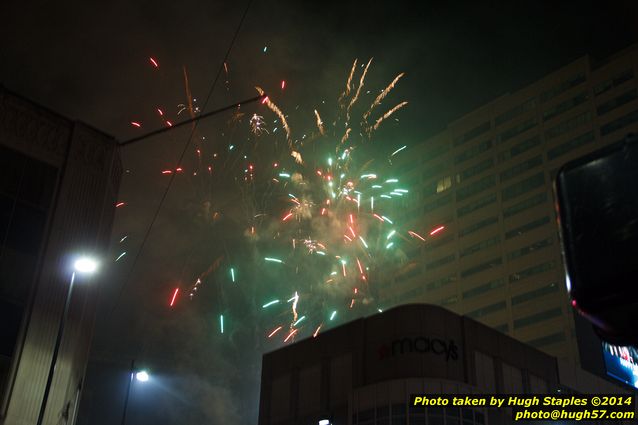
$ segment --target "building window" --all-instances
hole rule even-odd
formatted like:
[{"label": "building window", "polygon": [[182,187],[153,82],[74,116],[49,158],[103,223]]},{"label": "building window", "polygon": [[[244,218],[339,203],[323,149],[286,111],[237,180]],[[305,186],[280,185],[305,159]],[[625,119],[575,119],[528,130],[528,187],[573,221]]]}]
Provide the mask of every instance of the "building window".
[{"label": "building window", "polygon": [[408,280],[409,280],[417,276],[422,273],[422,271],[420,267],[416,266],[417,267],[414,267],[410,270],[404,273],[400,274],[395,278],[395,282],[398,283]]},{"label": "building window", "polygon": [[467,160],[474,158],[478,155],[491,149],[493,145],[491,140],[487,140],[477,144],[459,154],[455,158],[455,164],[458,164]]},{"label": "building window", "polygon": [[459,231],[459,237],[463,237],[468,235],[482,228],[498,223],[498,217],[489,217],[483,220],[482,220],[464,228]]},{"label": "building window", "polygon": [[457,189],[456,196],[457,202],[464,200],[487,189],[496,185],[496,180],[494,175],[489,175],[479,180],[464,187]]},{"label": "building window", "polygon": [[489,120],[471,130],[459,137],[454,140],[454,146],[456,147],[461,145],[472,139],[477,137],[489,131],[491,127]]},{"label": "building window", "polygon": [[431,250],[439,248],[444,245],[454,240],[454,236],[453,234],[449,234],[441,238],[437,239],[432,242],[429,243],[424,246],[424,251],[431,251]]},{"label": "building window", "polygon": [[500,181],[503,182],[519,175],[529,170],[542,165],[543,161],[542,154],[537,156],[529,159],[516,165],[501,173],[500,174]]},{"label": "building window", "polygon": [[431,262],[426,264],[426,270],[431,270],[437,268],[454,261],[456,258],[456,254],[452,254],[437,260]]},{"label": "building window", "polygon": [[601,136],[609,134],[627,126],[637,121],[638,121],[638,110],[636,110],[604,125],[601,127],[600,132]]},{"label": "building window", "polygon": [[525,102],[499,115],[495,119],[495,124],[498,126],[522,114],[535,108],[538,102],[536,98],[531,98]]},{"label": "building window", "polygon": [[494,163],[493,158],[489,158],[483,161],[482,161],[475,165],[464,170],[457,175],[457,182],[461,182],[468,179],[489,169],[493,167]]},{"label": "building window", "polygon": [[545,182],[544,177],[544,173],[540,172],[519,182],[509,186],[502,190],[501,195],[503,201],[507,201],[516,197],[539,187],[544,186]]},{"label": "building window", "polygon": [[513,321],[513,325],[514,329],[519,329],[528,326],[534,325],[534,324],[554,318],[562,316],[563,313],[561,308],[557,307],[533,314]]},{"label": "building window", "polygon": [[452,187],[452,180],[451,176],[448,176],[438,180],[436,188],[436,192],[437,194],[442,192]]},{"label": "building window", "polygon": [[636,89],[632,89],[615,98],[608,101],[602,104],[597,107],[597,114],[602,115],[636,99],[638,96]]},{"label": "building window", "polygon": [[429,202],[429,203],[424,205],[423,209],[424,213],[427,213],[432,211],[438,208],[451,202],[452,200],[452,193],[438,197],[433,201]]},{"label": "building window", "polygon": [[528,139],[513,145],[511,149],[501,152],[498,156],[498,161],[503,162],[518,155],[527,151],[541,144],[541,139],[539,135],[536,135]]},{"label": "building window", "polygon": [[580,73],[576,75],[563,82],[559,85],[541,94],[540,98],[541,102],[545,102],[572,88],[577,86],[582,83],[586,81],[585,73]]},{"label": "building window", "polygon": [[478,296],[495,289],[503,287],[505,283],[504,279],[500,278],[498,279],[492,280],[484,284],[478,286],[462,293],[463,300],[464,299],[472,298]]},{"label": "building window", "polygon": [[449,151],[450,147],[448,143],[444,143],[427,150],[427,153],[423,155],[422,163],[424,164],[436,158]]},{"label": "building window", "polygon": [[457,214],[459,218],[465,215],[469,214],[486,206],[496,202],[496,194],[490,194],[466,205],[458,209],[457,210]]},{"label": "building window", "polygon": [[494,258],[488,261],[466,269],[460,272],[461,278],[465,278],[470,276],[493,268],[498,266],[502,264],[502,257],[497,257],[499,258]]},{"label": "building window", "polygon": [[504,310],[506,307],[506,301],[501,301],[481,308],[473,311],[467,314],[468,317],[475,318],[483,317],[498,311]]},{"label": "building window", "polygon": [[510,252],[507,256],[508,261],[511,261],[520,257],[536,252],[541,249],[551,246],[553,243],[553,237],[547,238],[524,247]]},{"label": "building window", "polygon": [[509,282],[512,283],[528,278],[535,275],[543,273],[555,268],[556,264],[553,260],[548,262],[542,263],[525,269],[513,274],[509,275]]},{"label": "building window", "polygon": [[554,344],[560,342],[565,341],[565,336],[564,332],[557,332],[559,333],[554,333],[546,336],[527,341],[527,343],[535,347],[542,347],[547,345]]},{"label": "building window", "polygon": [[422,177],[424,181],[432,177],[442,173],[449,168],[449,164],[446,162],[442,162],[435,165],[426,167],[426,168],[423,172]]},{"label": "building window", "polygon": [[508,218],[528,209],[544,203],[547,201],[547,192],[542,192],[515,204],[507,208],[503,208],[503,217]]},{"label": "building window", "polygon": [[517,125],[505,131],[498,135],[496,139],[498,144],[503,143],[521,134],[536,126],[538,122],[535,116],[532,118]]},{"label": "building window", "polygon": [[585,102],[590,98],[588,92],[583,92],[578,95],[568,100],[558,104],[552,108],[548,110],[543,113],[543,120],[547,121],[577,106]]},{"label": "building window", "polygon": [[453,275],[447,276],[428,283],[425,286],[428,291],[437,289],[456,281],[456,276],[455,274]]},{"label": "building window", "polygon": [[454,295],[454,296],[447,297],[441,300],[440,299],[439,305],[443,306],[447,306],[455,303],[458,302],[458,297]]},{"label": "building window", "polygon": [[580,127],[587,123],[591,122],[592,118],[592,113],[588,111],[567,120],[551,128],[545,132],[545,139],[549,140],[553,139]]},{"label": "building window", "polygon": [[629,69],[618,75],[612,79],[606,81],[594,87],[594,94],[597,96],[606,92],[614,88],[619,86],[625,82],[633,78],[634,74],[632,69]]},{"label": "building window", "polygon": [[497,245],[502,241],[499,235],[490,238],[482,241],[460,251],[460,257],[464,257],[475,253],[487,248]]},{"label": "building window", "polygon": [[547,151],[547,159],[550,160],[563,155],[579,147],[592,142],[595,140],[594,135],[592,131],[591,131],[570,140]]},{"label": "building window", "polygon": [[505,237],[507,240],[525,233],[538,227],[548,224],[550,220],[548,216],[546,216],[539,219],[535,220],[513,229],[510,231],[506,232]]},{"label": "building window", "polygon": [[540,288],[530,291],[524,293],[511,298],[511,304],[515,305],[539,298],[548,294],[554,293],[558,291],[558,283],[551,283]]}]

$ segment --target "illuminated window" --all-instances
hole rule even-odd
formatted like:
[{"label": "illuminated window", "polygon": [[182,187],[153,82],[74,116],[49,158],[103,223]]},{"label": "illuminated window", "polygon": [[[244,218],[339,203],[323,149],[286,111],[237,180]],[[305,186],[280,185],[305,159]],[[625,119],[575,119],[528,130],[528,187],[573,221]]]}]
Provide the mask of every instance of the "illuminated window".
[{"label": "illuminated window", "polygon": [[452,186],[452,180],[451,176],[447,176],[437,182],[436,193],[440,193],[448,189]]}]

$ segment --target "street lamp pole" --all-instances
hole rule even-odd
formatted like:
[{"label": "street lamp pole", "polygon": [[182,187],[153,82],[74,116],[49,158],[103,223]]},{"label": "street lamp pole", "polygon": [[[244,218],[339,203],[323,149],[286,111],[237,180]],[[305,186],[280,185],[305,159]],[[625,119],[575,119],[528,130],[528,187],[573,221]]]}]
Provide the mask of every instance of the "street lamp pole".
[{"label": "street lamp pole", "polygon": [[96,262],[89,258],[84,257],[78,259],[75,263],[67,291],[66,298],[62,314],[60,320],[54,348],[49,369],[46,385],[38,416],[37,425],[42,425],[51,388],[57,360],[59,353],[65,325],[67,320],[71,302],[76,274],[76,272],[89,274],[94,272],[98,266]]},{"label": "street lamp pole", "polygon": [[38,425],[42,424],[51,387],[53,378],[62,338],[65,324],[70,306],[74,284],[76,272],[73,271],[70,282],[62,315],[60,320],[54,349],[50,365],[42,403],[41,404],[37,424]]},{"label": "street lamp pole", "polygon": [[121,425],[124,425],[127,411],[127,409],[129,398],[131,387],[134,378],[135,368],[135,360],[131,360],[131,366],[129,380],[128,382],[123,411],[121,422]]}]

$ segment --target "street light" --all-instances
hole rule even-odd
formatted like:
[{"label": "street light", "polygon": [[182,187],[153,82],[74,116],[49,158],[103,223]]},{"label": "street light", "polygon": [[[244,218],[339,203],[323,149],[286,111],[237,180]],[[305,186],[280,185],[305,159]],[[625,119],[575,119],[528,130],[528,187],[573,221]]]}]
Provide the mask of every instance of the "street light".
[{"label": "street light", "polygon": [[65,323],[67,319],[71,302],[76,273],[89,275],[93,273],[97,270],[98,264],[96,260],[89,257],[79,257],[74,264],[74,269],[72,273],[67,291],[64,307],[60,321],[53,353],[46,383],[43,399],[40,408],[37,425],[42,424],[51,387],[64,329]]},{"label": "street light", "polygon": [[121,425],[124,425],[126,416],[129,399],[132,383],[134,378],[140,382],[147,382],[150,377],[147,371],[143,370],[136,370],[135,365],[135,360],[131,360],[131,366],[125,399],[122,417],[121,421]]}]

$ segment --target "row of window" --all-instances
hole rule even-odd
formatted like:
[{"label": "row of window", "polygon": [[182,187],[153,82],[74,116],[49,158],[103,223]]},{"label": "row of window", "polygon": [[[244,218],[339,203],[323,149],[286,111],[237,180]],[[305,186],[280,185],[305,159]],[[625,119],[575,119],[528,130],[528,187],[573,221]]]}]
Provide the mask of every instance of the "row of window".
[{"label": "row of window", "polygon": [[525,140],[514,145],[508,150],[502,152],[498,154],[497,158],[499,162],[503,162],[507,160],[523,153],[539,145],[543,142],[538,134],[532,137]]},{"label": "row of window", "polygon": [[500,173],[499,177],[501,182],[507,181],[531,169],[539,166],[543,164],[543,157],[540,155],[538,155],[520,163]]},{"label": "row of window", "polygon": [[565,341],[565,336],[564,332],[558,332],[546,336],[534,339],[527,341],[527,344],[531,345],[538,348],[557,343]]},{"label": "row of window", "polygon": [[536,289],[512,297],[511,302],[512,306],[524,303],[544,296],[553,293],[557,292],[559,288],[557,283],[551,283]]},{"label": "row of window", "polygon": [[551,109],[547,110],[543,113],[543,120],[546,122],[559,115],[589,100],[589,92],[582,92],[576,96],[558,104]]},{"label": "row of window", "polygon": [[497,135],[496,140],[499,145],[523,133],[536,126],[538,123],[536,116],[531,118],[521,123]]},{"label": "row of window", "polygon": [[460,217],[471,213],[479,209],[496,202],[497,198],[495,192],[484,197],[478,199],[458,209],[457,210],[457,216]]},{"label": "row of window", "polygon": [[562,316],[563,312],[560,307],[557,307],[534,313],[530,315],[517,319],[513,320],[513,328],[518,329],[536,324],[540,322],[552,319],[558,317]]},{"label": "row of window", "polygon": [[457,189],[456,194],[456,198],[457,202],[464,200],[476,194],[495,186],[496,184],[496,179],[494,175],[488,175],[464,187]]},{"label": "row of window", "polygon": [[550,222],[549,216],[545,216],[537,219],[506,232],[505,235],[505,239],[510,239],[518,236],[528,232],[534,229],[545,225]]},{"label": "row of window", "polygon": [[437,268],[454,261],[456,260],[456,254],[454,253],[431,262],[426,264],[426,270],[432,270]]},{"label": "row of window", "polygon": [[547,159],[552,160],[584,145],[595,141],[594,133],[591,131],[576,137],[553,148],[547,151]]},{"label": "row of window", "polygon": [[617,108],[638,98],[638,94],[636,89],[632,89],[602,104],[597,107],[597,115],[603,115]]},{"label": "row of window", "polygon": [[600,132],[601,136],[604,136],[627,126],[637,121],[638,121],[638,109],[623,116],[604,125],[600,128]]},{"label": "row of window", "polygon": [[462,270],[460,274],[461,278],[465,278],[477,273],[483,272],[484,271],[501,265],[503,261],[501,257],[497,257],[487,261],[471,267],[464,270]]},{"label": "row of window", "polygon": [[376,406],[376,417],[374,408],[368,409],[353,413],[352,418],[352,423],[360,425],[379,424],[389,424],[392,418],[392,425],[402,424],[406,424],[408,416],[410,424],[426,425],[426,418],[428,425],[443,425],[444,423],[448,425],[481,425],[485,424],[485,418],[484,413],[467,408],[451,407],[417,407],[404,403],[394,403],[390,406]]},{"label": "row of window", "polygon": [[582,126],[584,124],[592,121],[592,112],[587,111],[565,121],[545,131],[545,140],[548,141]]},{"label": "row of window", "polygon": [[497,245],[502,241],[499,235],[492,237],[470,246],[460,251],[460,256],[461,258],[475,253],[493,246]]},{"label": "row of window", "polygon": [[493,313],[499,311],[506,309],[506,301],[500,301],[480,308],[469,313],[465,315],[472,318],[477,318],[485,316]]},{"label": "row of window", "polygon": [[570,89],[579,85],[586,81],[586,77],[584,73],[580,73],[562,82],[557,86],[547,91],[543,92],[540,96],[541,102],[545,102],[557,96]]},{"label": "row of window", "polygon": [[462,295],[463,299],[466,299],[478,296],[495,289],[502,288],[505,284],[505,279],[499,278],[490,281],[484,284],[478,286],[469,290],[463,292]]},{"label": "row of window", "polygon": [[617,87],[633,78],[634,74],[632,69],[629,69],[602,83],[594,87],[593,91],[596,96],[600,95],[616,87]]},{"label": "row of window", "polygon": [[482,228],[498,223],[499,219],[495,216],[492,216],[479,221],[460,230],[459,231],[459,237],[463,237],[475,232]]},{"label": "row of window", "polygon": [[460,146],[468,141],[477,137],[489,131],[491,127],[489,120],[480,125],[467,132],[461,136],[455,139],[453,143],[454,147]]},{"label": "row of window", "polygon": [[509,276],[509,282],[512,283],[529,278],[529,277],[546,272],[555,268],[557,263],[554,261],[549,261],[525,269]]},{"label": "row of window", "polygon": [[554,238],[550,237],[531,244],[516,250],[509,252],[507,256],[508,261],[510,261],[537,251],[544,248],[551,246],[553,243],[553,239]]},{"label": "row of window", "polygon": [[537,98],[532,98],[519,105],[495,117],[495,124],[498,126],[524,113],[533,109],[537,106]]}]

